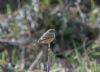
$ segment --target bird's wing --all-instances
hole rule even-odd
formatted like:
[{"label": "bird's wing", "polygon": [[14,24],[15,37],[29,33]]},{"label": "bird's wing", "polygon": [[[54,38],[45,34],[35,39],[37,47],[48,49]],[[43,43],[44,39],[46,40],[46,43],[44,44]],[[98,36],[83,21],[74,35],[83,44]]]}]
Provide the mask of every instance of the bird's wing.
[{"label": "bird's wing", "polygon": [[43,40],[47,40],[54,37],[55,36],[51,33],[44,33],[42,37],[40,38],[41,42]]}]

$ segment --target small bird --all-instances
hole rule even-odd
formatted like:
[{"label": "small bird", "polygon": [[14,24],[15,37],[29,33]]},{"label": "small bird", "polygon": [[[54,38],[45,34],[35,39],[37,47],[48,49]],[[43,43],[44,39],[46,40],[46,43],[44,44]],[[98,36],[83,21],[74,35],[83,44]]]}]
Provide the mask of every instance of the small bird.
[{"label": "small bird", "polygon": [[50,29],[48,30],[42,35],[38,41],[39,44],[48,44],[48,55],[47,68],[47,72],[50,72],[50,58],[51,60],[50,56],[51,58],[50,54],[51,56],[50,44],[55,38],[55,29]]},{"label": "small bird", "polygon": [[38,41],[38,43],[43,44],[50,44],[55,38],[55,31],[57,30],[53,29],[50,29],[48,30],[42,35]]}]

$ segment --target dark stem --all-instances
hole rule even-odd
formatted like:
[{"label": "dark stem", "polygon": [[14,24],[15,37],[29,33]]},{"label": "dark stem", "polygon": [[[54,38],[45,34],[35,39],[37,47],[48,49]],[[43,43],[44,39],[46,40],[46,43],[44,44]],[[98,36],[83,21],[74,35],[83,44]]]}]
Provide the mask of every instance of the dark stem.
[{"label": "dark stem", "polygon": [[50,72],[50,44],[48,44],[48,55],[47,66],[47,72]]}]

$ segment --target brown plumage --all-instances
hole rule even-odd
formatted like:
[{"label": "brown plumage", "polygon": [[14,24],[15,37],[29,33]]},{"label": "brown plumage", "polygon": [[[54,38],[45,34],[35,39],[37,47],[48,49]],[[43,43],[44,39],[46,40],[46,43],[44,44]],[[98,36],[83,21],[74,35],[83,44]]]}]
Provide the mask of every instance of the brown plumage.
[{"label": "brown plumage", "polygon": [[43,44],[50,44],[55,38],[55,29],[50,29],[48,30],[42,35],[38,41],[38,43]]}]

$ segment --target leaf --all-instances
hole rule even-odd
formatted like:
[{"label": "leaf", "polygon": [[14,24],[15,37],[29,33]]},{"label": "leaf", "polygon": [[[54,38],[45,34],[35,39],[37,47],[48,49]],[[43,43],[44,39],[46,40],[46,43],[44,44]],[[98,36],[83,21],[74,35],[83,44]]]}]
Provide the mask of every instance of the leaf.
[{"label": "leaf", "polygon": [[96,53],[93,54],[95,55],[100,55],[100,52],[96,52]]},{"label": "leaf", "polygon": [[17,34],[18,36],[21,30],[21,28],[16,24],[14,24],[13,27],[13,35],[15,35],[16,36]]},{"label": "leaf", "polygon": [[11,15],[12,13],[11,8],[9,4],[6,5],[7,11],[7,15]]},{"label": "leaf", "polygon": [[91,7],[92,9],[96,6],[94,0],[91,0]]},{"label": "leaf", "polygon": [[40,11],[44,12],[43,11],[47,8],[45,7],[49,6],[50,2],[50,0],[43,0],[40,7]]},{"label": "leaf", "polygon": [[96,13],[95,15],[92,11],[90,14],[90,20],[94,22],[94,20],[95,22],[97,18]]},{"label": "leaf", "polygon": [[49,5],[50,1],[51,0],[45,0],[43,1],[45,5]]},{"label": "leaf", "polygon": [[92,47],[94,49],[99,47],[99,45],[97,44],[93,44]]},{"label": "leaf", "polygon": [[6,64],[6,61],[2,60],[0,60],[0,64]]}]

